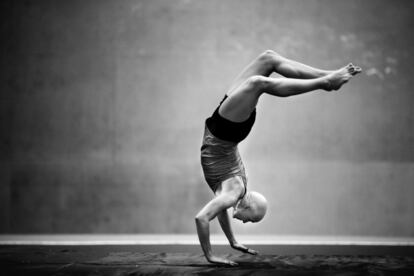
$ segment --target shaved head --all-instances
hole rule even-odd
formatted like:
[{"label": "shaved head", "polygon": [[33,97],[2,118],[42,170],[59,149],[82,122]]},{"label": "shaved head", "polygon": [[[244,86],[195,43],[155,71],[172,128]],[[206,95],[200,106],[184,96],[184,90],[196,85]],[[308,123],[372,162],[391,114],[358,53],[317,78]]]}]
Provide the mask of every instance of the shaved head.
[{"label": "shaved head", "polygon": [[254,222],[258,222],[258,221],[262,220],[266,213],[267,209],[267,201],[265,197],[261,194],[257,192],[253,191],[251,192],[250,193],[250,197],[249,204],[253,211],[253,218],[252,218]]},{"label": "shaved head", "polygon": [[233,217],[240,220],[244,222],[257,222],[263,219],[264,215],[266,214],[267,208],[267,201],[263,195],[257,192],[251,191],[246,194],[240,202],[236,206],[233,213]]}]

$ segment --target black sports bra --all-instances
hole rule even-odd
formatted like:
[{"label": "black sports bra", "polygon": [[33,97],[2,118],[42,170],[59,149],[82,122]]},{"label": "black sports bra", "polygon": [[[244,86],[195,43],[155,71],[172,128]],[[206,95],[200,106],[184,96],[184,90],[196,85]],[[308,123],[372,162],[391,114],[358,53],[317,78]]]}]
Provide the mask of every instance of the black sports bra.
[{"label": "black sports bra", "polygon": [[219,113],[219,109],[221,105],[228,96],[226,94],[223,99],[212,115],[212,116],[206,119],[206,124],[211,133],[218,138],[224,140],[233,142],[238,143],[246,138],[250,132],[255,121],[256,113],[256,109],[254,109],[249,118],[242,122],[234,122],[222,117]]}]

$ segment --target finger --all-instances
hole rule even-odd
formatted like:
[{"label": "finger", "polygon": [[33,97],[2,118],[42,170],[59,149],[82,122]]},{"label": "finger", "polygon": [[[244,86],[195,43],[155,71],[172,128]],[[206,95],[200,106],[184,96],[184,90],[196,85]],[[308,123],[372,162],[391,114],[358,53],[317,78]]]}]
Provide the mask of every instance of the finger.
[{"label": "finger", "polygon": [[258,253],[258,252],[252,249],[248,249],[247,253],[248,253],[252,255],[257,255]]},{"label": "finger", "polygon": [[232,261],[228,261],[228,264],[232,266],[238,266],[238,263]]},{"label": "finger", "polygon": [[241,251],[245,253],[249,253],[249,251],[250,249],[246,247],[242,248]]}]

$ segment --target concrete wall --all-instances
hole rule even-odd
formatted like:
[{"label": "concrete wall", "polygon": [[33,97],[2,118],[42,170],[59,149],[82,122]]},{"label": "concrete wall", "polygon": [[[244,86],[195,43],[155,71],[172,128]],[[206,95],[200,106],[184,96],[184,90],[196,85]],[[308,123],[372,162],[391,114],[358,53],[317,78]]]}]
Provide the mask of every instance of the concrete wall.
[{"label": "concrete wall", "polygon": [[[259,224],[242,225],[234,222],[235,233],[306,235],[361,235],[414,236],[414,128],[413,57],[414,1],[351,0],[351,1],[314,0],[254,1],[193,1],[187,0],[153,1],[3,1],[1,5],[1,77],[0,136],[1,142],[0,233],[191,233],[195,231],[193,216],[213,196],[204,182],[199,162],[199,150],[205,118],[211,114],[233,79],[248,62],[263,50],[273,49],[288,57],[322,68],[337,68],[351,61],[366,70],[337,93],[318,92],[291,98],[262,97],[258,106],[257,122],[250,136],[240,147],[249,175],[249,188],[263,192],[271,203],[268,216]],[[213,223],[212,232],[219,233],[218,223]]]}]

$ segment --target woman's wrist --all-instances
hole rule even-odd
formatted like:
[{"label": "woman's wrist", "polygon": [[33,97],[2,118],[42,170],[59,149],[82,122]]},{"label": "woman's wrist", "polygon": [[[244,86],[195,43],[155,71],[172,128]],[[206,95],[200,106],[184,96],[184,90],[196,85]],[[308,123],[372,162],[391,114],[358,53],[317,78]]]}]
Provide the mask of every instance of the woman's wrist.
[{"label": "woman's wrist", "polygon": [[209,253],[205,253],[205,256],[208,261],[212,258],[213,254],[210,252]]}]

